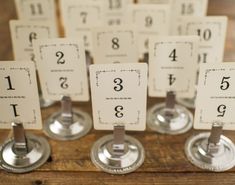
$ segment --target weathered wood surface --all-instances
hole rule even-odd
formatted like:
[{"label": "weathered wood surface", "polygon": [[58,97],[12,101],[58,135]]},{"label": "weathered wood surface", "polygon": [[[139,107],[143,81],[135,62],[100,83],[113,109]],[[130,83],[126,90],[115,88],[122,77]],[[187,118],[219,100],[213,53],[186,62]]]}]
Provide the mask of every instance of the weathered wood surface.
[{"label": "weathered wood surface", "polygon": [[[96,131],[92,130],[88,135],[78,140],[65,142],[55,141],[48,139],[52,148],[52,153],[51,160],[34,172],[21,175],[10,174],[0,170],[0,185],[11,185],[15,184],[30,185],[65,185],[85,184],[94,185],[139,184],[143,185],[148,184],[164,185],[169,184],[186,184],[190,185],[203,184],[219,185],[228,184],[235,185],[235,168],[223,173],[212,173],[204,171],[195,167],[188,162],[184,154],[184,145],[187,138],[193,134],[198,133],[198,131],[191,130],[190,132],[177,136],[172,136],[157,134],[149,130],[142,132],[130,132],[129,134],[137,138],[144,146],[146,153],[146,158],[144,164],[135,172],[131,174],[122,176],[114,176],[102,172],[93,165],[90,159],[90,150],[93,143],[99,138],[111,132]],[[210,0],[208,15],[225,15],[229,16],[229,21],[228,32],[226,41],[225,56],[225,61],[235,61],[235,0]],[[13,0],[0,0],[0,60],[11,60],[13,59],[11,42],[8,23],[10,19],[16,18],[15,9]],[[58,102],[55,106],[42,110],[43,120],[45,120],[54,112],[60,110],[60,106]],[[91,108],[90,103],[77,103],[73,106],[91,113]],[[5,142],[3,141],[10,136],[9,131],[0,131],[0,143]],[[148,98],[148,107],[149,107],[163,99]],[[234,132],[224,132],[234,143],[235,141],[235,136]],[[42,131],[35,134],[43,135]]]}]

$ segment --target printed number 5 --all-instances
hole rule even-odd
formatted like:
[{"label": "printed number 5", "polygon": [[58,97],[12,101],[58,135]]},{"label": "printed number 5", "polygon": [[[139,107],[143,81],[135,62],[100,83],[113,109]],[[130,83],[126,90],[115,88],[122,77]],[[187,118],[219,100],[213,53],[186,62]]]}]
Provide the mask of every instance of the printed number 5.
[{"label": "printed number 5", "polygon": [[228,81],[225,81],[231,78],[229,77],[223,77],[221,83],[220,89],[223,90],[227,90],[228,89],[230,85]]}]

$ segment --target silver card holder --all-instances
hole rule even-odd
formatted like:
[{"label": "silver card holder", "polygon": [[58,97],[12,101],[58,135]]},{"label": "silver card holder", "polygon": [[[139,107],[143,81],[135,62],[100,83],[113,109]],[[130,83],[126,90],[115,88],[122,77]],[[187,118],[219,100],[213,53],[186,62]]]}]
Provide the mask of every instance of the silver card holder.
[{"label": "silver card holder", "polygon": [[74,140],[79,138],[85,135],[91,130],[92,126],[92,122],[90,116],[86,113],[79,110],[72,109],[72,105],[71,98],[67,96],[64,96],[61,101],[61,111],[57,112],[50,117],[45,123],[43,128],[46,135],[51,138],[57,140]]},{"label": "silver card holder", "polygon": [[145,158],[145,152],[143,147],[141,143],[133,137],[125,135],[125,127],[122,125],[114,126],[114,131],[113,135],[108,135],[101,138],[95,142],[91,150],[91,159],[95,166],[108,173],[113,174],[125,174],[130,173],[134,171],[140,167],[143,163]]},{"label": "silver card holder", "polygon": [[211,132],[200,133],[196,135],[190,137],[187,141],[185,145],[185,153],[189,161],[196,166],[202,169],[205,169],[210,171],[219,172],[225,171],[235,166],[235,147],[232,141],[226,137],[222,135],[222,131],[223,125],[219,123],[214,123],[212,127]]},{"label": "silver card holder", "polygon": [[25,134],[24,128],[22,123],[12,123],[13,131],[13,138],[8,140],[1,146],[0,151],[0,165],[3,170],[14,173],[24,173],[32,171],[37,168],[43,165],[48,159],[51,153],[51,149],[49,144],[46,139],[30,134]]},{"label": "silver card holder", "polygon": [[187,109],[184,107],[180,105],[176,105],[175,100],[175,93],[172,91],[168,91],[170,92],[167,92],[166,102],[164,103],[158,104],[154,106],[148,110],[147,119],[147,123],[148,127],[152,130],[163,134],[167,134],[174,135],[181,134],[186,132],[192,128],[193,120],[193,116],[191,112]]}]

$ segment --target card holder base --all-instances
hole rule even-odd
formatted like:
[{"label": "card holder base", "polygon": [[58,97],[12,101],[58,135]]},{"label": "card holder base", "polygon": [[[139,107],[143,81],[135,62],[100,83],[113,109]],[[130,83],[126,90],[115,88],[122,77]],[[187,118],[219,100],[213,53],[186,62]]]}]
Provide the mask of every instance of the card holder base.
[{"label": "card holder base", "polygon": [[189,161],[194,165],[202,169],[215,172],[222,172],[230,169],[234,167],[235,165],[235,147],[233,142],[228,138],[222,135],[220,136],[220,140],[218,144],[218,149],[215,153],[210,153],[207,151],[208,139],[211,133],[207,132],[203,132],[205,133],[200,133],[196,135],[191,136],[186,142],[185,147],[185,153]]},{"label": "card holder base", "polygon": [[61,112],[54,113],[49,119],[47,119],[43,127],[44,133],[49,137],[56,140],[73,140],[78,139],[84,136],[91,130],[92,126],[92,121],[90,115],[80,110],[73,109],[73,122],[69,124],[65,124],[61,115]]},{"label": "card holder base", "polygon": [[91,159],[95,166],[105,172],[112,174],[116,174],[118,175],[130,173],[136,170],[143,164],[145,157],[145,152],[143,147],[141,143],[133,137],[125,135],[124,144],[124,152],[120,155],[114,152],[113,150],[114,136],[112,135],[108,135],[101,138],[95,142],[91,150]]},{"label": "card holder base", "polygon": [[44,164],[48,159],[51,153],[51,149],[49,144],[45,138],[37,136],[27,133],[26,136],[27,141],[29,150],[27,153],[23,154],[19,154],[14,151],[14,139],[10,139],[8,140],[1,146],[0,151],[0,165],[2,169],[8,172],[15,173],[25,173],[30,172],[37,168],[38,168]]},{"label": "card holder base", "polygon": [[175,105],[174,112],[172,116],[170,118],[166,116],[167,111],[165,103],[161,103],[154,106],[148,110],[147,117],[147,125],[150,129],[159,133],[166,134],[175,135],[182,134],[188,131],[192,128],[193,124],[193,116],[191,112],[187,109],[184,107],[180,105]]}]

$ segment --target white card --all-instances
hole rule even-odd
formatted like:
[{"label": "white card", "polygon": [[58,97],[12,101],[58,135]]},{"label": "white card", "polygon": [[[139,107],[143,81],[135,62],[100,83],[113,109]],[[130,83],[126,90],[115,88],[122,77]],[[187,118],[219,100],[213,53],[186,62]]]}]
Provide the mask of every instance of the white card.
[{"label": "white card", "polygon": [[[125,14],[128,5],[133,3],[133,0],[105,0],[104,3],[104,19],[105,25],[110,26],[119,26],[124,24],[125,22]],[[104,0],[100,0],[102,1]]]},{"label": "white card", "polygon": [[146,120],[146,110],[147,88],[147,64],[143,63],[137,63],[135,64],[95,64],[90,66],[90,77],[92,97],[93,118],[94,124],[94,128],[98,130],[113,130],[114,124],[124,124],[126,130],[130,130],[139,131],[145,130]]},{"label": "white card", "polygon": [[35,56],[33,52],[33,41],[37,39],[44,38],[52,38],[57,37],[57,35],[55,29],[50,22],[29,21],[12,20],[11,22],[10,20],[10,28],[13,47],[14,55],[15,60],[20,61],[31,61],[35,62]]},{"label": "white card", "polygon": [[87,72],[85,56],[85,51],[82,43],[74,39],[60,38],[62,39],[39,39],[34,42],[34,49],[36,57],[37,65],[39,73],[40,81],[43,93],[45,99],[57,100],[61,100],[62,96],[70,96],[73,101],[88,101],[89,99]]},{"label": "white card", "polygon": [[199,51],[198,62],[203,63],[219,63],[223,61],[223,59],[225,43],[227,28],[227,17],[223,16],[209,16],[207,17],[182,17],[183,23],[184,24],[182,32],[183,35],[199,35],[200,39],[199,46]]},{"label": "white card", "polygon": [[35,21],[52,21],[52,22],[56,28],[56,17],[55,0],[15,0],[15,2],[17,13],[19,19]]},{"label": "white card", "polygon": [[195,91],[196,72],[197,68],[197,62],[198,44],[199,38],[196,36],[170,36],[166,37],[154,37],[150,39],[149,58],[149,96],[160,97],[165,97],[168,90],[169,91],[174,91],[178,97],[190,98],[194,97]]},{"label": "white card", "polygon": [[136,32],[134,28],[133,27],[123,26],[119,26],[117,27],[106,27],[98,28],[94,29],[93,33],[94,53],[94,63],[129,63],[138,62],[138,54],[136,36]]},{"label": "white card", "polygon": [[201,64],[200,68],[199,79],[199,83],[197,93],[196,109],[195,113],[194,128],[197,129],[211,129],[212,124],[215,122],[220,122],[224,124],[223,129],[228,130],[235,130],[235,106],[234,102],[235,98],[234,94],[235,90],[235,63],[229,63],[211,64]]},{"label": "white card", "polygon": [[182,22],[180,18],[182,16],[206,16],[207,12],[208,2],[208,0],[172,0],[172,15],[171,26],[172,24],[171,30],[171,34],[174,35],[180,35],[180,34],[182,27]]},{"label": "white card", "polygon": [[84,44],[86,50],[92,52],[93,45],[92,42],[92,29],[96,27],[104,25],[103,24],[104,14],[103,10],[104,4],[104,2],[100,1],[96,1],[92,0],[88,1],[80,0],[61,0],[60,3],[62,19],[65,31],[65,33],[66,37],[77,38],[80,40],[83,40]]},{"label": "white card", "polygon": [[137,26],[138,36],[138,44],[140,55],[141,57],[144,53],[148,53],[148,48],[149,38],[152,36],[164,35],[168,35],[169,31],[170,15],[170,6],[166,4],[160,4],[162,5],[156,4],[152,5],[148,4],[139,4],[135,5],[129,5],[127,11],[127,16],[128,22],[129,24],[133,24]]},{"label": "white card", "polygon": [[0,120],[0,129],[8,129],[12,128],[11,123],[15,121],[23,123],[25,129],[41,129],[42,127],[41,115],[39,101],[38,91],[34,64],[30,61],[26,62],[20,61],[22,62],[3,61],[5,62],[0,62],[0,115],[1,113]]}]

